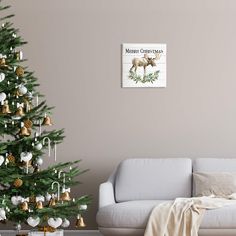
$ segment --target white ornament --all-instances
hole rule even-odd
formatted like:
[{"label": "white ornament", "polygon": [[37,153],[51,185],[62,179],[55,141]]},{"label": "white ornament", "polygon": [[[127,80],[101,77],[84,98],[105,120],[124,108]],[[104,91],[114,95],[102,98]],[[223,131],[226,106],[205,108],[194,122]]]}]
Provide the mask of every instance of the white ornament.
[{"label": "white ornament", "polygon": [[81,210],[87,210],[87,205],[85,203],[84,205],[80,205],[79,208]]},{"label": "white ornament", "polygon": [[23,152],[20,154],[21,160],[22,161],[27,162],[31,160],[32,158],[32,153],[30,152]]},{"label": "white ornament", "polygon": [[43,164],[43,159],[40,157],[39,156],[36,160],[36,164],[40,166]]},{"label": "white ornament", "polygon": [[19,51],[19,59],[22,60],[23,58],[23,52],[21,51]]},{"label": "white ornament", "polygon": [[50,201],[52,197],[48,192],[45,197],[47,201]]},{"label": "white ornament", "polygon": [[6,218],[6,213],[4,209],[2,208],[0,208],[0,221],[3,220],[7,219]]},{"label": "white ornament", "polygon": [[0,73],[0,82],[2,82],[5,78],[5,74],[4,73]]},{"label": "white ornament", "polygon": [[37,150],[41,150],[43,146],[42,143],[39,143],[35,145],[35,147]]},{"label": "white ornament", "polygon": [[24,95],[25,94],[27,93],[27,89],[24,85],[20,85],[18,88],[19,92]]},{"label": "white ornament", "polygon": [[69,227],[70,223],[70,221],[66,219],[65,218],[61,226],[65,228]]},{"label": "white ornament", "polygon": [[0,155],[0,166],[4,163],[5,159],[4,156]]},{"label": "white ornament", "polygon": [[6,94],[3,92],[1,92],[0,95],[0,102],[4,101],[6,98]]},{"label": "white ornament", "polygon": [[32,227],[36,227],[40,222],[40,218],[39,217],[33,218],[34,217],[30,217],[27,219],[27,223]]},{"label": "white ornament", "polygon": [[38,201],[44,202],[45,201],[45,197],[41,195],[38,195],[36,198],[36,202],[40,202]]},{"label": "white ornament", "polygon": [[62,223],[62,219],[60,218],[49,218],[48,221],[48,225],[54,228],[58,228]]},{"label": "white ornament", "polygon": [[12,198],[11,196],[11,201],[13,205],[17,206],[18,205],[22,202],[22,197],[20,196],[13,196]]}]

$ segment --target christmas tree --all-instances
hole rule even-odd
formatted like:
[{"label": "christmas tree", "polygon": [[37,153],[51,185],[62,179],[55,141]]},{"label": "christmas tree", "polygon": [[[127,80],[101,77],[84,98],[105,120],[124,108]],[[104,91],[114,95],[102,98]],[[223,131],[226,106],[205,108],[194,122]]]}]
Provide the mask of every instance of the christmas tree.
[{"label": "christmas tree", "polygon": [[[86,210],[90,200],[89,196],[84,196],[77,198],[70,197],[70,187],[79,183],[75,178],[84,172],[77,167],[79,161],[55,164],[43,170],[40,168],[43,163],[43,159],[50,155],[56,162],[57,149],[57,145],[61,143],[64,137],[63,130],[53,130],[47,131],[47,127],[52,125],[51,114],[52,107],[48,107],[41,94],[36,90],[39,85],[32,72],[28,71],[24,66],[25,62],[21,48],[26,42],[18,35],[18,31],[9,20],[13,15],[1,16],[2,24],[0,28],[0,132],[1,136],[0,145],[0,222],[5,223],[8,221],[15,222],[18,229],[20,229],[22,223],[45,230],[54,230],[59,227],[68,227],[70,223],[68,218],[72,216],[77,216],[76,226],[84,226],[82,215]],[[0,12],[4,12],[10,6],[4,6],[0,0]]]}]

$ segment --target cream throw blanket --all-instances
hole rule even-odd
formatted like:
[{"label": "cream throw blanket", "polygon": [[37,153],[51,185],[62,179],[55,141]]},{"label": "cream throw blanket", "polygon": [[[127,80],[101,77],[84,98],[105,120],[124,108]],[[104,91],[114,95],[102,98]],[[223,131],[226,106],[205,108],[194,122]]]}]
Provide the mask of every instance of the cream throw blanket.
[{"label": "cream throw blanket", "polygon": [[205,210],[210,209],[220,208],[226,206],[236,204],[236,194],[233,194],[227,197],[221,198],[213,196],[206,197],[184,198],[178,198],[172,202],[163,203],[155,207],[150,215],[149,219],[144,236],[197,236],[199,227],[202,219],[204,215]]}]

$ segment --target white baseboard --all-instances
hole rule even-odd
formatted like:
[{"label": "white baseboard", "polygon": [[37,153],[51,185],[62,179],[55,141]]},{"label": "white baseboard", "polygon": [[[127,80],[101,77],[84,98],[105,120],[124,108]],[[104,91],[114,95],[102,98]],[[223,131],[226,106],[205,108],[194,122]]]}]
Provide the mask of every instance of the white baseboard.
[{"label": "white baseboard", "polygon": [[[99,232],[98,230],[65,230],[65,232],[64,236],[102,236]],[[12,230],[0,230],[0,235],[3,236],[14,236],[16,235],[16,231]],[[27,232],[25,231],[24,231],[22,232]]]}]

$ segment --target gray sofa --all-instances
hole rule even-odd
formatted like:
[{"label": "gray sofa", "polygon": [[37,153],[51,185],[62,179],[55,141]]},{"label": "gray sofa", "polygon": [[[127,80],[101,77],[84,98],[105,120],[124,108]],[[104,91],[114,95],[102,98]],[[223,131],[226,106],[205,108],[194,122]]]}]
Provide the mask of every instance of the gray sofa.
[{"label": "gray sofa", "polygon": [[[168,158],[166,159],[129,159],[122,162],[106,182],[101,184],[99,190],[99,209],[97,215],[97,222],[101,233],[106,236],[125,235],[143,235],[150,213],[155,206],[165,201],[169,201],[179,197],[192,197],[192,172],[236,172],[236,159],[221,159],[205,158],[192,160],[185,158]],[[236,235],[236,205],[207,211],[200,226],[199,236],[225,236]]]}]

